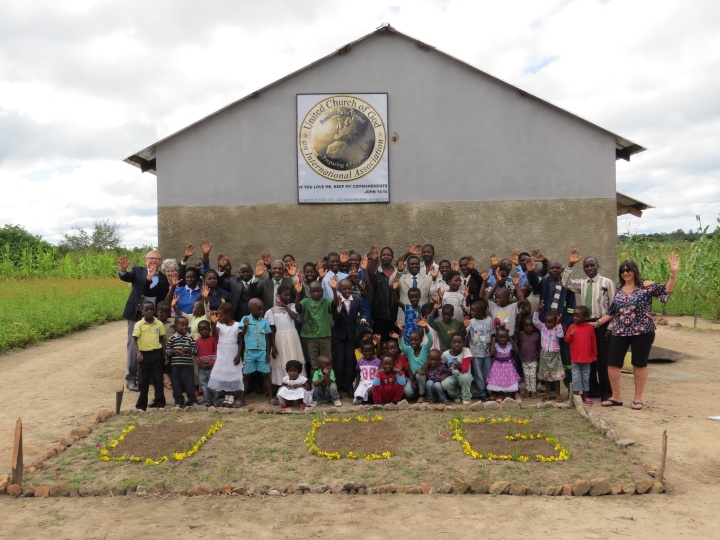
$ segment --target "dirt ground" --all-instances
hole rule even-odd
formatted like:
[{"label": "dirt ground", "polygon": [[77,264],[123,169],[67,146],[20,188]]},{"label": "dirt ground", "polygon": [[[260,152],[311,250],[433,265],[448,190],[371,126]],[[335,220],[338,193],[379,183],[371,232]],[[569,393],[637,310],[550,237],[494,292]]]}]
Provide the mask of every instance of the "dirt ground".
[{"label": "dirt ground", "polygon": [[[651,364],[644,411],[631,411],[629,407],[601,409],[597,404],[591,409],[613,426],[619,436],[637,441],[631,450],[646,463],[659,464],[663,429],[668,431],[669,445],[666,476],[673,492],[657,496],[628,496],[592,498],[416,495],[347,496],[310,495],[275,498],[190,498],[142,499],[138,498],[16,499],[0,495],[0,538],[128,538],[146,534],[169,538],[248,534],[261,537],[294,538],[301,535],[321,538],[357,534],[367,538],[397,538],[429,531],[438,538],[466,538],[475,533],[498,538],[532,534],[552,538],[607,538],[631,536],[636,538],[717,537],[717,484],[720,480],[719,423],[708,419],[709,415],[720,415],[720,405],[714,397],[719,377],[715,363],[720,336],[709,323],[702,332],[660,326],[655,344],[693,355],[673,364]],[[16,418],[23,418],[26,462],[30,461],[97,410],[114,408],[114,393],[123,382],[126,323],[120,321],[0,357],[0,393],[3,405],[0,409],[0,459],[0,472],[9,472],[12,440]],[[627,406],[631,400],[632,376],[623,374],[623,397]],[[134,394],[127,393],[123,409],[132,407]],[[670,324],[689,321],[668,317]]]}]

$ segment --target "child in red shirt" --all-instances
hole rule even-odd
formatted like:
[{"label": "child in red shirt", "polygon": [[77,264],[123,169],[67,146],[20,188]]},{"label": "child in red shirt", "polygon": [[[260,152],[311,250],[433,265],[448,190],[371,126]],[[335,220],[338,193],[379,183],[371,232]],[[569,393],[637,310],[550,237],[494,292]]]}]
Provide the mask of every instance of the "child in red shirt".
[{"label": "child in red shirt", "polygon": [[564,337],[570,348],[573,389],[576,395],[583,395],[583,402],[588,405],[593,403],[588,395],[591,363],[597,361],[597,345],[594,328],[586,322],[589,317],[589,309],[585,306],[577,306],[573,315],[574,323],[569,328]]},{"label": "child in red shirt", "polygon": [[399,369],[401,374],[406,378],[406,382],[404,390],[404,395],[406,399],[412,398],[417,391],[417,384],[412,374],[407,358],[400,350],[398,342],[394,340],[390,340],[385,343],[384,350],[384,354],[391,356],[394,360],[394,367]]},{"label": "child in red shirt", "polygon": [[207,406],[214,405],[219,401],[219,393],[215,390],[211,389],[207,386],[212,368],[215,363],[217,352],[218,336],[211,336],[211,324],[207,321],[203,320],[198,323],[198,331],[200,336],[196,341],[196,345],[198,353],[198,377],[203,397],[203,405]]},{"label": "child in red shirt", "polygon": [[376,372],[373,381],[373,388],[372,395],[374,404],[396,403],[402,399],[406,380],[405,376],[401,374],[400,369],[395,366],[395,360],[389,353],[382,356],[382,368]]}]

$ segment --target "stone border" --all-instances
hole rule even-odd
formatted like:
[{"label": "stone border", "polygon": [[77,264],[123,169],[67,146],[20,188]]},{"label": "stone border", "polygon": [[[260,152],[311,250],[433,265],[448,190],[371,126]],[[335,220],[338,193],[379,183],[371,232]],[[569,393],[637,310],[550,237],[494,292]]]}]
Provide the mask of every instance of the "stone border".
[{"label": "stone border", "polygon": [[[498,481],[491,484],[479,477],[469,482],[458,476],[450,484],[432,487],[425,483],[417,485],[386,485],[367,487],[365,483],[338,482],[333,485],[312,486],[306,483],[289,484],[283,488],[276,486],[266,486],[256,490],[227,484],[211,489],[201,485],[175,492],[168,490],[162,481],[150,486],[140,485],[128,487],[97,487],[93,485],[71,488],[67,482],[61,482],[50,487],[44,486],[25,491],[17,484],[10,484],[10,475],[0,476],[0,493],[16,497],[81,497],[104,496],[231,496],[264,497],[327,493],[336,494],[361,495],[401,494],[418,495],[434,493],[441,494],[568,496],[590,496],[648,494],[665,493],[666,485],[648,478],[631,485],[612,484],[606,479],[577,480],[572,484],[544,487],[528,486],[519,482]],[[470,405],[416,404],[410,405],[405,399],[398,404],[359,406],[344,408],[309,408],[302,411],[266,406],[251,406],[239,409],[219,409],[203,406],[183,409],[188,413],[204,411],[226,414],[297,414],[312,415],[318,412],[330,411],[334,414],[353,413],[376,410],[467,411],[490,410],[501,411],[554,408],[563,409],[575,408],[580,415],[589,420],[600,433],[614,442],[624,451],[635,441],[617,438],[614,431],[602,420],[588,412],[578,397],[571,403],[542,402],[531,406],[523,406],[521,401],[506,398],[502,404],[493,401],[477,402]],[[25,469],[25,474],[33,474],[48,460],[61,453],[77,441],[88,436],[97,424],[116,415],[111,411],[99,411],[91,415],[84,426],[71,430],[70,435],[60,439],[59,444],[52,446],[44,456]],[[155,409],[147,412],[132,410],[120,411],[123,416],[158,414],[178,412],[172,409]],[[643,467],[653,477],[652,467]]]},{"label": "stone border", "polygon": [[[584,404],[579,396],[573,394],[573,402],[574,408],[583,418],[587,419],[600,434],[614,443],[623,453],[627,454],[631,461],[641,467],[648,475],[652,479],[652,488],[658,493],[662,493],[668,491],[672,491],[672,487],[668,485],[667,480],[664,482],[654,481],[658,473],[657,467],[645,463],[633,453],[627,449],[635,444],[634,440],[626,438],[619,438],[614,429],[611,428],[606,421],[592,413]],[[646,482],[649,480],[643,480],[640,482]]]}]

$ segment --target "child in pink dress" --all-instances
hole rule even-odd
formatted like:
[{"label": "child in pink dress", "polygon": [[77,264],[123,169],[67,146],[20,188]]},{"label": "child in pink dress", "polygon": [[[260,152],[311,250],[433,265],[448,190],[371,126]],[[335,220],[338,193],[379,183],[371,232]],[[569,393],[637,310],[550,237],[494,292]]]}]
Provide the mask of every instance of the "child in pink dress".
[{"label": "child in pink dress", "polygon": [[495,399],[499,404],[503,399],[503,394],[512,394],[515,399],[519,399],[518,391],[521,378],[516,371],[515,366],[514,358],[517,353],[517,348],[510,337],[507,329],[503,328],[498,328],[495,335],[492,339],[490,349],[493,360],[490,372],[488,376],[487,387],[488,391],[499,394]]}]

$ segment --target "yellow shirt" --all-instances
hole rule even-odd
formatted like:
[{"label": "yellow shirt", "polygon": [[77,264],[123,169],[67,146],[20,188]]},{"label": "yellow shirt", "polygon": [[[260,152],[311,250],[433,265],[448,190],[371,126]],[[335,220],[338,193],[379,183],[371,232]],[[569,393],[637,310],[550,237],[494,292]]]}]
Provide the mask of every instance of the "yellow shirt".
[{"label": "yellow shirt", "polygon": [[165,336],[165,329],[163,323],[156,318],[154,318],[152,323],[147,323],[144,318],[134,324],[133,336],[138,338],[137,343],[139,351],[148,351],[161,349],[162,345],[160,341],[160,336]]}]

